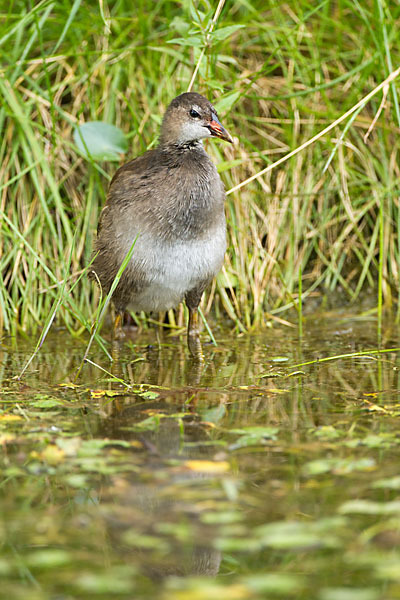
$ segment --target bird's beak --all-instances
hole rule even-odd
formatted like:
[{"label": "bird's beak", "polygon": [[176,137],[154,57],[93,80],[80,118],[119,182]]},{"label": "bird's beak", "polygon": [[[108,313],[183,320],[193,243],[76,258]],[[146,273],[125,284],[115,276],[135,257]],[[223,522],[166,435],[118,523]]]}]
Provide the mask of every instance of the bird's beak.
[{"label": "bird's beak", "polygon": [[221,139],[225,140],[230,143],[233,143],[233,140],[229,134],[222,125],[219,120],[217,116],[213,113],[212,115],[212,119],[209,124],[208,127],[212,135],[220,138]]}]

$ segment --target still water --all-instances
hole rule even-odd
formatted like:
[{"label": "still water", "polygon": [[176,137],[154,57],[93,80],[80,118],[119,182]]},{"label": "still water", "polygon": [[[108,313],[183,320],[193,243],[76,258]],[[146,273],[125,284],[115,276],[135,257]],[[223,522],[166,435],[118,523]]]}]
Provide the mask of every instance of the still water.
[{"label": "still water", "polygon": [[[284,326],[241,337],[217,331],[218,347],[205,346],[205,364],[197,365],[188,356],[184,339],[148,331],[122,344],[113,365],[94,347],[77,381],[73,382],[86,345],[63,332],[50,337],[21,380],[16,379],[33,350],[26,342],[3,339],[0,346],[0,429],[1,457],[0,533],[0,597],[5,599],[54,600],[90,599],[221,600],[278,598],[308,600],[400,600],[400,353],[395,350],[379,354],[375,320],[343,314],[324,315],[306,323],[303,338]],[[397,325],[389,323],[384,330],[381,349],[400,347]],[[326,361],[321,359],[375,349],[369,354]]]}]

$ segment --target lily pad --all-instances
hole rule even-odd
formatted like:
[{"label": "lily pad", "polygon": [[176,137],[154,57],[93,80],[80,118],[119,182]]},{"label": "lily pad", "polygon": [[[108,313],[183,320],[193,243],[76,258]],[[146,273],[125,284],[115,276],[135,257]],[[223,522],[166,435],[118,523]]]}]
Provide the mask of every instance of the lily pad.
[{"label": "lily pad", "polygon": [[84,156],[97,160],[119,160],[121,154],[126,153],[128,148],[128,142],[122,130],[115,126],[101,121],[90,121],[76,127],[74,131],[74,140],[77,147]]}]

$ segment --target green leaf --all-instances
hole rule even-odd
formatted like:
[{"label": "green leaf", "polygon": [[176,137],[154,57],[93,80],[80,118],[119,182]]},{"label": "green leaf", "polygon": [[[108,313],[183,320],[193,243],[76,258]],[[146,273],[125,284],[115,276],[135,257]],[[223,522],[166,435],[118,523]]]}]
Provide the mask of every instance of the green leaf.
[{"label": "green leaf", "polygon": [[80,7],[82,0],[75,0],[69,12],[68,18],[65,24],[62,32],[53,51],[54,54],[61,45],[64,40],[66,35],[68,32]]},{"label": "green leaf", "polygon": [[190,24],[183,20],[181,17],[178,16],[174,18],[170,24],[169,28],[176,31],[182,36],[183,36],[188,32],[190,28]]},{"label": "green leaf", "polygon": [[221,287],[225,288],[229,288],[230,287],[235,288],[238,284],[238,279],[235,274],[227,270],[226,269],[224,274],[222,271],[218,274],[217,278],[219,283]]},{"label": "green leaf", "polygon": [[175,38],[167,41],[168,44],[176,44],[180,45],[196,47],[201,47],[205,45],[203,41],[200,37],[196,37],[192,36],[191,37],[185,38]]},{"label": "green leaf", "polygon": [[215,31],[211,34],[214,41],[215,40],[220,41],[225,39],[229,37],[238,30],[246,26],[243,24],[235,24],[237,25],[233,25],[221,28]]},{"label": "green leaf", "polygon": [[214,105],[218,113],[223,113],[230,109],[235,102],[237,101],[241,94],[240,91],[235,91],[226,95],[222,98],[217,101]]},{"label": "green leaf", "polygon": [[113,125],[99,121],[90,121],[76,127],[74,131],[74,140],[77,147],[82,154],[90,158],[97,160],[118,160],[121,154],[125,153],[128,148],[128,142],[123,132],[117,127]]},{"label": "green leaf", "polygon": [[237,166],[241,165],[243,163],[243,159],[242,158],[238,158],[238,159],[229,160],[225,161],[222,161],[218,163],[217,168],[218,173],[222,173],[228,170],[230,170]]}]

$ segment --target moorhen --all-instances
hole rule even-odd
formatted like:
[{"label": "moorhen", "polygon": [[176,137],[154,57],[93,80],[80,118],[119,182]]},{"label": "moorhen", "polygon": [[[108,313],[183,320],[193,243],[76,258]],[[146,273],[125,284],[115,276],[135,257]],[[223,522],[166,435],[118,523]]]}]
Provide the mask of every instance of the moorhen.
[{"label": "moorhen", "polygon": [[170,103],[163,118],[159,146],[120,167],[112,178],[105,206],[100,217],[92,274],[100,283],[104,292],[108,293],[120,267],[136,238],[132,257],[125,269],[112,297],[116,312],[114,335],[121,329],[123,310],[128,309],[135,311],[165,311],[176,306],[184,299],[189,310],[187,337],[189,350],[193,356],[201,356],[197,309],[204,290],[222,266],[226,245],[226,227],[224,211],[224,187],[215,167],[203,147],[202,139],[216,137],[232,143],[231,137],[220,122],[212,104],[199,93],[182,93]]}]

